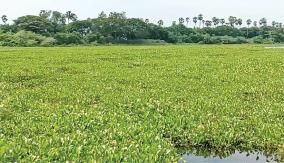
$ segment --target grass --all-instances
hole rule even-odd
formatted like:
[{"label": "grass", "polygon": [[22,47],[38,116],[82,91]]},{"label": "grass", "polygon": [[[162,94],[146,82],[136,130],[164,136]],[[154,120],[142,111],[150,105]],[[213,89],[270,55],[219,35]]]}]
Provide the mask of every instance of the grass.
[{"label": "grass", "polygon": [[266,49],[260,46],[244,45],[225,46],[221,45],[203,46],[195,45],[193,46],[135,46],[52,48],[0,48],[0,162],[23,161],[41,161],[45,162],[56,161],[122,161],[126,162],[145,161],[176,161],[180,159],[179,149],[190,147],[210,148],[219,150],[236,149],[274,151],[284,144],[284,49]]}]

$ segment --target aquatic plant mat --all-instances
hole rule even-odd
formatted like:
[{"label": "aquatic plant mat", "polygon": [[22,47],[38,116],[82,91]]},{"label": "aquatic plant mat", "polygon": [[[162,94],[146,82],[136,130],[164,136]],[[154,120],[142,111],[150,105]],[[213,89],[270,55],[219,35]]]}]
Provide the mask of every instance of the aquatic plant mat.
[{"label": "aquatic plant mat", "polygon": [[48,48],[0,48],[0,162],[29,162],[34,161],[51,162],[55,161],[60,162],[70,161],[83,162],[93,161],[114,162],[154,162],[180,161],[182,157],[181,148],[200,147],[217,150],[236,150],[243,149],[251,151],[268,151],[276,154],[284,143],[284,49],[266,49],[262,46],[244,45],[225,46],[221,45],[194,45],[192,46],[124,46],[90,47]]}]

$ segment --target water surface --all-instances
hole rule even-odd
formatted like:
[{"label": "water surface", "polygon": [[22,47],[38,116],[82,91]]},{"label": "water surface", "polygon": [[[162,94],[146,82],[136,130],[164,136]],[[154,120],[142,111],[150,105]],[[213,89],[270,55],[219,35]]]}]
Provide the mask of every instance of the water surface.
[{"label": "water surface", "polygon": [[264,155],[265,154],[259,152],[253,153],[242,152],[236,151],[236,152],[227,156],[221,156],[204,154],[208,156],[201,156],[196,154],[190,153],[183,154],[182,158],[180,161],[180,163],[184,162],[189,163],[265,163],[269,162],[272,163],[276,163],[279,161],[275,161],[278,159],[274,156],[270,156]]}]

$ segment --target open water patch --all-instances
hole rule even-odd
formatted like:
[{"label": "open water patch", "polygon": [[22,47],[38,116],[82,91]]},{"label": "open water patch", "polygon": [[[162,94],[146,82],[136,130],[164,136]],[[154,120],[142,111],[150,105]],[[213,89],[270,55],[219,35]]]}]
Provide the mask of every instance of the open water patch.
[{"label": "open water patch", "polygon": [[209,151],[189,151],[191,152],[186,152],[182,154],[182,159],[181,157],[180,163],[213,163],[276,163],[280,162],[280,158],[276,155],[269,154],[262,152],[252,152],[232,151],[215,152]]}]

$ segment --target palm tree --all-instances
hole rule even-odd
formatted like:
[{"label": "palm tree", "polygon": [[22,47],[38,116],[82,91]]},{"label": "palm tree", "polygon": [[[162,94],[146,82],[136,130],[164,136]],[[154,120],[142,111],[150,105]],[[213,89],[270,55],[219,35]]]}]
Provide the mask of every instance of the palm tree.
[{"label": "palm tree", "polygon": [[213,16],[212,21],[215,27],[219,24],[219,19],[215,17],[214,18]]},{"label": "palm tree", "polygon": [[247,26],[247,37],[248,39],[249,32],[249,28],[252,22],[251,18],[250,20],[249,18],[246,22]]},{"label": "palm tree", "polygon": [[241,26],[243,23],[242,19],[240,17],[239,20],[238,18],[236,22],[237,24],[237,25]]},{"label": "palm tree", "polygon": [[205,20],[205,23],[206,27],[210,27],[212,25],[212,21],[207,20],[206,22]]},{"label": "palm tree", "polygon": [[145,19],[145,23],[148,24],[150,22],[149,19]]},{"label": "palm tree", "polygon": [[257,21],[254,21],[253,23],[254,27],[257,27],[258,24]]},{"label": "palm tree", "polygon": [[184,24],[184,18],[180,17],[179,20],[179,24]]},{"label": "palm tree", "polygon": [[40,17],[46,18],[46,19],[50,17],[52,13],[52,11],[48,10],[41,10],[39,14]]},{"label": "palm tree", "polygon": [[201,14],[198,15],[199,25],[199,29],[201,27],[201,23],[203,19],[203,15]]},{"label": "palm tree", "polygon": [[99,19],[103,19],[107,18],[107,14],[103,11],[100,13],[99,13],[98,17]]},{"label": "palm tree", "polygon": [[71,19],[71,21],[76,21],[77,19],[77,15],[71,12],[72,11],[67,11],[65,15],[65,16],[67,20],[68,25]]},{"label": "palm tree", "polygon": [[252,22],[251,18],[250,20],[249,18],[246,22],[246,23],[248,27],[249,28]]},{"label": "palm tree", "polygon": [[267,26],[267,19],[266,18],[262,18],[261,20],[260,18],[259,24],[262,26]]},{"label": "palm tree", "polygon": [[275,27],[277,23],[276,21],[272,21],[272,26]]},{"label": "palm tree", "polygon": [[2,21],[5,25],[6,23],[8,20],[8,19],[6,15],[2,15],[1,19],[2,17]]},{"label": "palm tree", "polygon": [[204,29],[205,21],[206,20],[202,20],[202,23]]},{"label": "palm tree", "polygon": [[159,26],[163,26],[164,23],[163,20],[159,20],[158,23]]},{"label": "palm tree", "polygon": [[62,14],[60,18],[59,16],[59,19],[61,23],[61,24],[65,25],[66,23],[66,19],[65,14]]},{"label": "palm tree", "polygon": [[230,16],[228,20],[230,25],[233,27],[234,27],[235,22],[236,24],[237,18],[233,16]]},{"label": "palm tree", "polygon": [[225,19],[220,19],[220,22],[223,26],[225,23]]},{"label": "palm tree", "polygon": [[68,25],[71,18],[72,12],[71,11],[67,11],[65,15],[65,16],[67,20]]},{"label": "palm tree", "polygon": [[193,18],[194,26],[195,29],[196,25],[198,19],[199,18],[195,17]]},{"label": "palm tree", "polygon": [[190,23],[190,18],[188,17],[187,16],[186,21],[188,27],[189,21]]}]

